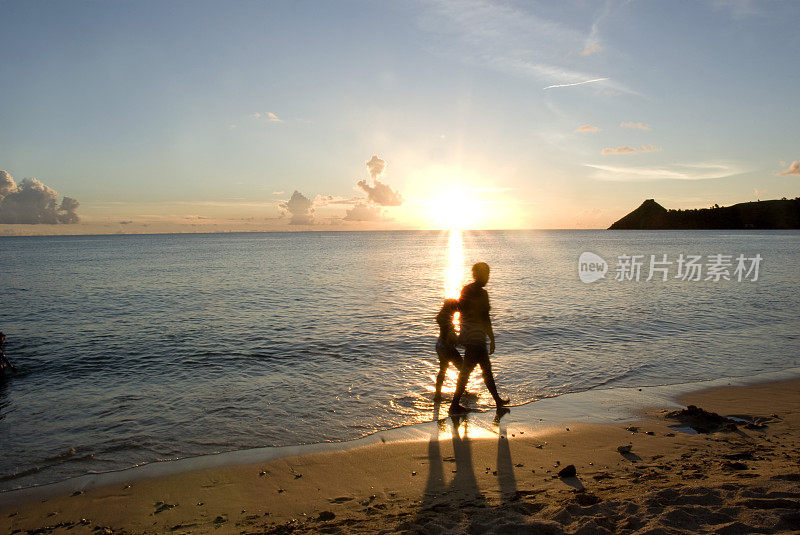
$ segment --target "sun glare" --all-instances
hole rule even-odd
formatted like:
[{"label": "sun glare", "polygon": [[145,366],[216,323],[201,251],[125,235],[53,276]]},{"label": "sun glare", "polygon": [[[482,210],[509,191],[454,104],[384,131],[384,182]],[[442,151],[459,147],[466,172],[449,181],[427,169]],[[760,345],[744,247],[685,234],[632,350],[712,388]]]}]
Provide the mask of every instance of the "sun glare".
[{"label": "sun glare", "polygon": [[479,218],[479,202],[466,188],[453,188],[432,197],[429,206],[429,215],[434,224],[440,228],[450,230],[463,230],[473,228],[477,225]]}]

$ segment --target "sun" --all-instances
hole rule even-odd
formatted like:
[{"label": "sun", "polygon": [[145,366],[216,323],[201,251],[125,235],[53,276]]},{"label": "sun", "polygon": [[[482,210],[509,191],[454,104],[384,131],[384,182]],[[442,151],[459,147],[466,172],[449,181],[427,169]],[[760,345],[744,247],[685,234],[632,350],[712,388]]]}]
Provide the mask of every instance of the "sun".
[{"label": "sun", "polygon": [[480,204],[478,200],[467,187],[455,185],[430,197],[428,204],[428,214],[433,223],[439,228],[446,229],[466,230],[475,228],[480,218]]}]

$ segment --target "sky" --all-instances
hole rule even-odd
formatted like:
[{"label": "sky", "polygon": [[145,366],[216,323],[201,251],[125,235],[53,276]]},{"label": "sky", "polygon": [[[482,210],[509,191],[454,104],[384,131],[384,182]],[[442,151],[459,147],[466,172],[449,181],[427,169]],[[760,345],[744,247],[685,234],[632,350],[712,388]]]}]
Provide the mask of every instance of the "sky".
[{"label": "sky", "polygon": [[0,0],[0,170],[0,234],[106,233],[471,228],[605,228],[651,197],[667,208],[696,208],[800,195],[800,107],[796,96],[800,82],[800,2],[739,0],[679,1],[483,1],[479,0],[290,2],[114,1],[53,2]]}]

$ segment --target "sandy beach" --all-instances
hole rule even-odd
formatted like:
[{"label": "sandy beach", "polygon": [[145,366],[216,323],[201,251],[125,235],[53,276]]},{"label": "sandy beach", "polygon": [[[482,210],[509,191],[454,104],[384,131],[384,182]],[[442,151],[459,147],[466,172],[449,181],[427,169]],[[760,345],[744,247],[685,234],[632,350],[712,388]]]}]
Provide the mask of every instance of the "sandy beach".
[{"label": "sandy beach", "polygon": [[[533,434],[497,419],[492,428],[496,433],[474,432],[469,421],[441,420],[427,440],[404,442],[377,442],[366,446],[287,457],[263,463],[216,467],[51,495],[39,491],[7,493],[0,498],[0,531],[7,533],[501,533],[787,533],[800,531],[800,378],[745,386],[722,386],[686,394],[676,401],[735,419],[678,419],[669,416],[674,407],[648,410],[635,421],[610,424],[577,423]],[[704,432],[691,434],[674,427],[692,425]]]}]

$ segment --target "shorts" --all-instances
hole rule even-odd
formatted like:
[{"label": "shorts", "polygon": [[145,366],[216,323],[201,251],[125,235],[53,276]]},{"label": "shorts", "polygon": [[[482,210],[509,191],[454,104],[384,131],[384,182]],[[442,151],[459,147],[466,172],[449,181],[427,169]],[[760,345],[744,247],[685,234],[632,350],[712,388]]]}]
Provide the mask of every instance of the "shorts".
[{"label": "shorts", "polygon": [[464,359],[464,370],[468,373],[474,369],[476,365],[479,365],[484,373],[491,373],[491,367],[488,350],[485,343],[471,343],[465,344]]}]

